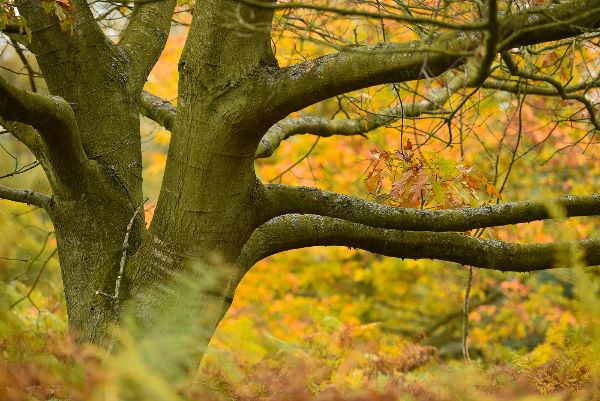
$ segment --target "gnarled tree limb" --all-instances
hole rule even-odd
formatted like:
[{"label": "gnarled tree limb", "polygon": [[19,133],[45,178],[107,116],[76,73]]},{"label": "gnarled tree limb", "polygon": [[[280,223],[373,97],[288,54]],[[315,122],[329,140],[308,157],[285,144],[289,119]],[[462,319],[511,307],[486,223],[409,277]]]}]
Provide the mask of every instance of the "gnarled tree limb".
[{"label": "gnarled tree limb", "polygon": [[310,134],[322,137],[328,137],[336,135],[360,135],[394,122],[402,118],[418,117],[426,112],[434,110],[444,105],[455,92],[466,86],[472,85],[467,76],[473,74],[473,67],[449,77],[446,86],[429,94],[427,98],[421,101],[404,104],[399,104],[389,109],[376,114],[369,114],[362,118],[334,120],[308,116],[297,118],[290,118],[282,120],[270,128],[260,141],[255,158],[263,158],[271,156],[283,140],[295,135],[304,134]]},{"label": "gnarled tree limb", "polygon": [[62,98],[55,96],[48,96],[36,94],[16,87],[8,83],[4,78],[0,77],[0,116],[7,120],[21,122],[32,126],[38,130],[49,142],[64,140],[71,138],[77,135],[77,124],[72,110],[69,104]]},{"label": "gnarled tree limb", "polygon": [[455,231],[460,232],[478,228],[498,226],[521,223],[554,218],[550,210],[558,210],[564,213],[566,217],[600,215],[600,194],[585,196],[567,196],[544,201],[526,201],[484,206],[476,208],[466,208],[439,210],[426,210],[407,208],[400,208],[378,204],[354,197],[307,187],[298,187],[273,184],[265,186],[265,194],[263,206],[263,221],[286,214],[311,214],[343,219],[352,222],[380,228],[417,231],[433,231],[438,232]]},{"label": "gnarled tree limb", "polygon": [[12,121],[6,121],[0,114],[0,125],[27,147],[39,159],[43,154],[43,150],[40,144],[41,138],[38,131],[30,125]]},{"label": "gnarled tree limb", "polygon": [[[470,84],[466,72],[459,72],[449,78],[447,86],[432,93],[424,100],[395,106],[378,114],[370,114],[362,118],[334,120],[311,116],[284,119],[270,128],[261,140],[255,155],[256,158],[265,158],[271,156],[283,140],[295,135],[308,134],[324,137],[337,136],[362,135],[367,132],[394,122],[403,117],[417,117],[428,111],[434,110],[442,106],[458,90]],[[176,107],[169,102],[144,90],[140,99],[140,113],[156,122],[167,129],[172,130],[176,111]]]},{"label": "gnarled tree limb", "polygon": [[[0,77],[0,118],[9,126],[19,123],[33,127],[37,132],[23,126],[20,130],[18,124],[12,129],[19,140],[31,149],[38,159],[43,160],[47,171],[50,167],[54,171],[49,177],[53,183],[58,185],[77,186],[84,171],[83,167],[90,163],[81,144],[78,127],[73,111],[68,103],[60,97],[36,94],[13,86]],[[60,191],[59,186],[53,189]],[[61,180],[59,184],[55,179]]]},{"label": "gnarled tree limb", "polygon": [[338,219],[312,215],[286,215],[274,219],[260,226],[252,235],[245,246],[239,260],[239,264],[248,268],[261,259],[274,254],[295,249],[316,246],[343,246],[365,250],[386,256],[415,259],[436,259],[503,271],[527,272],[562,267],[571,267],[579,255],[583,256],[581,262],[585,266],[600,264],[600,238],[569,242],[557,242],[541,244],[516,244],[493,240],[486,240],[456,233],[444,233],[424,231],[419,232],[377,228]]},{"label": "gnarled tree limb", "polygon": [[[429,77],[436,76],[465,62],[465,56],[470,55],[482,42],[481,36],[474,32],[450,32],[439,35],[433,40],[416,41],[405,43],[382,43],[372,46],[353,48],[334,54],[303,62],[267,75],[263,86],[268,95],[264,102],[270,104],[272,113],[269,117],[274,123],[288,114],[325,99],[354,90],[379,84],[408,81],[422,78],[425,71]],[[600,0],[574,0],[543,10],[529,10],[519,15],[511,16],[499,21],[496,51],[503,51],[510,48],[541,43],[577,35],[600,26]]]}]

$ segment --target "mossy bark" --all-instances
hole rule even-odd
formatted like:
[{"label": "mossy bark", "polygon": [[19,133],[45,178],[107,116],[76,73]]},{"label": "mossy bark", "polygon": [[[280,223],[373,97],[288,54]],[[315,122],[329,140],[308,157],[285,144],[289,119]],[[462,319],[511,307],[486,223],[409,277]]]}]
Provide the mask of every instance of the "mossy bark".
[{"label": "mossy bark", "polygon": [[[70,327],[79,340],[107,345],[110,341],[110,325],[119,321],[119,307],[135,297],[140,323],[152,325],[151,303],[160,302],[157,288],[169,288],[172,275],[200,262],[220,277],[204,290],[210,308],[205,308],[202,323],[206,344],[228,305],[236,271],[227,266],[234,265],[246,240],[260,223],[257,212],[262,188],[254,173],[254,156],[261,134],[266,129],[254,99],[253,88],[257,71],[276,64],[270,45],[271,11],[251,12],[243,6],[240,14],[251,23],[267,24],[264,30],[240,33],[228,27],[227,16],[240,11],[236,1],[204,2],[196,6],[195,18],[180,65],[179,105],[158,205],[152,225],[147,229],[140,216],[135,222],[130,239],[121,299],[115,300],[106,295],[114,294],[126,229],[135,211],[142,203],[142,166],[139,130],[139,100],[141,92],[135,63],[130,62],[136,50],[134,38],[144,26],[139,24],[124,42],[124,52],[103,37],[95,24],[89,24],[90,12],[77,2],[75,16],[82,26],[65,42],[53,18],[41,12],[35,1],[23,0],[20,5],[34,32],[33,48],[51,93],[65,99],[72,107],[80,141],[87,158],[82,165],[66,165],[65,172],[86,171],[67,185],[51,178],[54,194],[49,209],[56,231]],[[49,178],[56,174],[50,162],[47,171]]]}]

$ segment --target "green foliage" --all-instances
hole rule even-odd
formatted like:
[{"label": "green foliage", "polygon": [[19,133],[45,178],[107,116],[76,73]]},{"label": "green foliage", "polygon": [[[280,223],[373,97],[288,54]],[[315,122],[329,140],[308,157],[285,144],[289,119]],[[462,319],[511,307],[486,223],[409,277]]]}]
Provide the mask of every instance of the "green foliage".
[{"label": "green foliage", "polygon": [[[20,34],[26,34],[30,42],[31,40],[31,32],[27,25],[26,19],[16,11],[16,6],[13,0],[0,0],[0,30],[4,29],[8,26],[15,26]],[[69,0],[42,0],[41,5],[46,13],[56,16],[59,20],[61,29],[66,30],[70,30],[73,34],[74,24],[72,12],[73,6]]]},{"label": "green foliage", "polygon": [[64,31],[70,30],[73,34],[74,24],[72,12],[73,6],[69,0],[43,0],[41,4],[45,12],[49,14],[54,15],[58,18],[60,25],[61,29]]},{"label": "green foliage", "polygon": [[16,11],[16,7],[13,0],[0,0],[0,30],[4,30],[7,26],[14,25],[20,34],[26,34],[30,42],[31,39],[31,32],[27,26],[27,23],[25,17],[19,15]]}]

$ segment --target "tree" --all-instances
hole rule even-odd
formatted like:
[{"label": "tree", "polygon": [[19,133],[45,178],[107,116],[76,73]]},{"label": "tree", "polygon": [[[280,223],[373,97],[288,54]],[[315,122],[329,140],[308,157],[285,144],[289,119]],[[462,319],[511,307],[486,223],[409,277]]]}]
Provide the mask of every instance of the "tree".
[{"label": "tree", "polygon": [[[600,0],[537,3],[536,7],[497,1],[436,4],[364,1],[364,8],[337,8],[324,3],[291,3],[257,0],[209,0],[196,2],[182,58],[179,62],[179,94],[176,106],[142,89],[167,40],[177,2],[171,0],[135,2],[131,12],[125,7],[108,9],[98,18],[98,9],[80,0],[51,3],[34,0],[18,0],[2,4],[15,9],[2,31],[34,53],[50,95],[23,90],[0,78],[0,115],[4,128],[31,150],[43,168],[52,189],[52,195],[0,186],[0,198],[34,205],[46,211],[54,223],[71,330],[81,342],[110,343],[109,325],[117,321],[126,301],[134,303],[137,318],[149,333],[154,329],[154,307],[173,297],[172,276],[201,261],[201,272],[212,277],[195,301],[202,305],[200,354],[229,306],[238,283],[253,264],[268,255],[303,247],[334,245],[358,248],[393,257],[438,259],[505,271],[534,271],[555,267],[563,254],[582,251],[586,266],[600,264],[600,239],[523,245],[462,235],[465,231],[553,218],[548,202],[530,201],[444,210],[399,208],[313,188],[263,184],[254,173],[255,158],[269,156],[289,136],[307,133],[320,137],[362,134],[398,120],[440,110],[456,92],[486,88],[516,93],[555,96],[582,106],[571,120],[587,125],[593,138],[599,129],[594,100],[585,94],[600,83],[591,75],[574,84],[524,68],[514,59],[520,48],[545,43],[592,43],[600,26]],[[272,44],[273,21],[276,11],[299,9],[312,9],[324,15],[347,15],[399,22],[411,26],[419,36],[415,41],[339,46],[332,53],[283,68],[278,66]],[[430,79],[439,76],[445,79],[445,86],[422,99],[358,119],[329,119],[308,116],[293,118],[287,115],[324,100],[364,87]],[[154,218],[147,229],[140,211],[143,205],[140,112],[172,131],[166,167]],[[569,216],[596,216],[600,210],[600,195],[562,197],[551,201]],[[98,22],[114,11],[128,16],[126,26],[114,42]]]}]

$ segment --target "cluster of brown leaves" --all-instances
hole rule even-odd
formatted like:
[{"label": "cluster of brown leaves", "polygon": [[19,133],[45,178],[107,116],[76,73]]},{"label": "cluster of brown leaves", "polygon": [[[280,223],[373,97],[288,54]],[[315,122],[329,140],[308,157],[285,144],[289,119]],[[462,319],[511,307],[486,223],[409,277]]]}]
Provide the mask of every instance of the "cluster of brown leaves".
[{"label": "cluster of brown leaves", "polygon": [[490,198],[500,198],[500,194],[496,187],[480,174],[474,173],[461,162],[444,158],[438,153],[421,151],[415,148],[409,139],[401,148],[392,152],[375,149],[371,150],[371,161],[365,180],[368,191],[377,199],[385,199],[391,204],[395,206],[417,208],[434,208],[439,209],[478,206],[480,199],[479,192],[484,190]]}]

